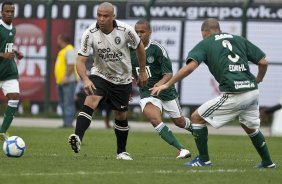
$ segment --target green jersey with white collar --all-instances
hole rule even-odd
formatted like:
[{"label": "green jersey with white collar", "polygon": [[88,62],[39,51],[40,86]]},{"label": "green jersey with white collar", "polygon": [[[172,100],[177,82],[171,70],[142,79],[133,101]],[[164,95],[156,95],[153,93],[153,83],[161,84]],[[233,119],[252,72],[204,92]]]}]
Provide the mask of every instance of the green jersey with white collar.
[{"label": "green jersey with white collar", "polygon": [[[1,19],[0,21],[0,52],[3,53],[9,52],[13,52],[13,45],[16,32],[16,28],[11,25],[9,25],[5,24]],[[14,59],[15,58],[9,59],[5,59],[1,57],[0,58],[0,81],[2,81],[12,79],[18,79],[18,71],[16,63]]]},{"label": "green jersey with white collar", "polygon": [[240,36],[233,35],[228,33],[220,33],[211,35],[200,42],[190,51],[187,58],[187,62],[194,60],[199,64],[203,62],[207,65],[211,73],[215,78],[219,84],[219,88],[221,92],[239,93],[244,92],[250,91],[258,88],[256,78],[250,71],[249,65],[248,63],[249,61],[257,65],[259,61],[265,57],[265,54],[256,46],[249,41],[244,38]]},{"label": "green jersey with white collar", "polygon": [[[156,83],[162,79],[164,74],[171,74],[173,73],[171,60],[170,60],[166,51],[163,46],[161,46],[158,42],[150,40],[149,44],[148,45],[145,49],[146,53],[146,71],[148,75],[148,82],[146,86],[142,87],[139,88],[140,94],[140,98],[150,97],[151,95],[150,96],[151,91],[149,89],[153,87]],[[172,85],[172,86],[165,90],[160,93],[157,98],[159,98],[164,101],[169,101],[174,99],[178,97],[178,94],[176,90],[174,85]],[[133,76],[137,79],[139,74],[139,67],[137,58],[135,50],[131,49],[130,54],[131,52],[131,59]]]}]

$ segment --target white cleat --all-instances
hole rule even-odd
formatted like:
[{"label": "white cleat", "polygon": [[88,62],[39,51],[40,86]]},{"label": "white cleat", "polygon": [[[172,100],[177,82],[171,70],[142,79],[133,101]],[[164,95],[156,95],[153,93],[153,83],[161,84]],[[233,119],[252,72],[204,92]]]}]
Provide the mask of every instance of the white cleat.
[{"label": "white cleat", "polygon": [[123,153],[119,153],[116,158],[118,160],[133,160],[130,156],[130,154],[126,152],[121,152]]},{"label": "white cleat", "polygon": [[68,139],[69,145],[70,143],[71,148],[75,153],[79,153],[80,152],[80,148],[81,142],[79,136],[78,136],[75,134],[71,134]]},{"label": "white cleat", "polygon": [[191,157],[191,154],[189,150],[185,149],[181,149],[180,151],[179,149],[178,156],[175,158],[179,159],[183,159]]}]

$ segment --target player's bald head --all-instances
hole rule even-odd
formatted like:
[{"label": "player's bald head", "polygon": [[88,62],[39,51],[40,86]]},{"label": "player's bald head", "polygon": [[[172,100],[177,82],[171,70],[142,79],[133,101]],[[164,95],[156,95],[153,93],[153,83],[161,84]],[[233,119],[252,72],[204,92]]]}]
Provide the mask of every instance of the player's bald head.
[{"label": "player's bald head", "polygon": [[219,23],[217,20],[218,19],[211,18],[209,18],[205,20],[202,25],[201,30],[204,31],[208,31],[214,33],[218,33],[220,32],[220,28]]},{"label": "player's bald head", "polygon": [[104,2],[100,4],[98,8],[98,12],[100,10],[107,11],[113,14],[114,14],[114,8],[112,4],[108,2]]},{"label": "player's bald head", "polygon": [[209,18],[205,20],[202,25],[201,30],[202,31],[208,31],[212,33],[219,33],[220,31],[220,26],[218,20],[214,18]]},{"label": "player's bald head", "polygon": [[213,18],[209,18],[207,19],[203,22],[203,23],[201,27],[201,30],[203,38],[205,38],[212,34],[216,34],[221,32],[219,23],[217,19]]}]

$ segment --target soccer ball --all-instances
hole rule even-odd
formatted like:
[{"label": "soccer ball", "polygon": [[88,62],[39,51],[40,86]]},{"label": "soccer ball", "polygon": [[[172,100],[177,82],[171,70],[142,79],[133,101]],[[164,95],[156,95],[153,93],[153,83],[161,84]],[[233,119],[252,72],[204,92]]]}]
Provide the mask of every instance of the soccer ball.
[{"label": "soccer ball", "polygon": [[3,148],[4,153],[9,157],[19,157],[23,156],[26,150],[25,143],[21,137],[15,136],[11,136],[6,140],[4,141]]}]

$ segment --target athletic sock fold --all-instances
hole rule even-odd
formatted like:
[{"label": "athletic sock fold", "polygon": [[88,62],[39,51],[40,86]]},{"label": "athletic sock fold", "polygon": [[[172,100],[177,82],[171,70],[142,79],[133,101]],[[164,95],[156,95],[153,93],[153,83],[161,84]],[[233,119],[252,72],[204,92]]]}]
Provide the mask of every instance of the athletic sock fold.
[{"label": "athletic sock fold", "polygon": [[83,138],[86,130],[87,130],[90,125],[92,119],[92,115],[94,110],[88,106],[84,105],[83,105],[80,112],[79,112],[76,123],[75,134],[79,136],[80,140],[82,141]]}]

